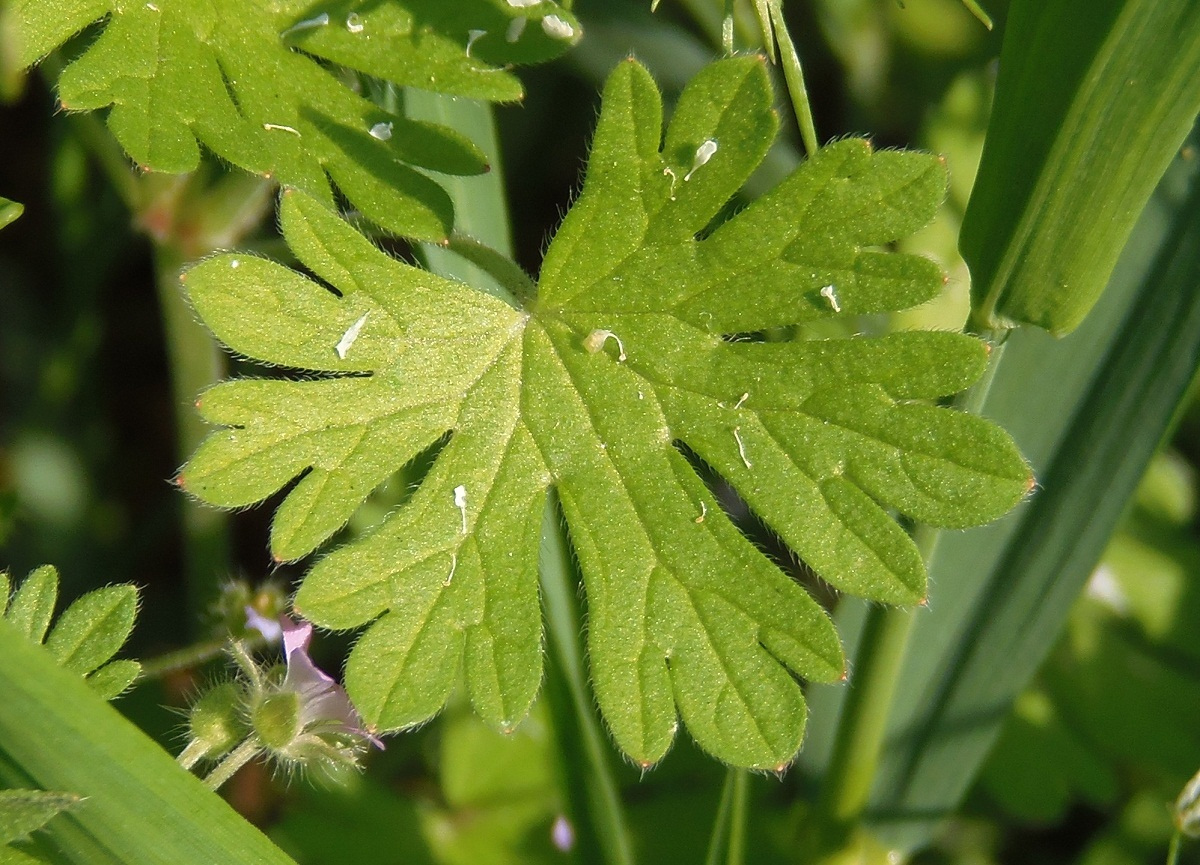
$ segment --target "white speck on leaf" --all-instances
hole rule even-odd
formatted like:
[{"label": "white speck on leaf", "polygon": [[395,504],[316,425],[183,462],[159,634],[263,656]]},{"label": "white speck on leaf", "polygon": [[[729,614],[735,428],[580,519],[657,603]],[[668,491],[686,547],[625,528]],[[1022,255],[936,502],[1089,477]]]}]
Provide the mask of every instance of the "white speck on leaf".
[{"label": "white speck on leaf", "polygon": [[236,259],[232,259],[230,263],[231,269],[237,269],[240,265],[240,260]]},{"label": "white speck on leaf", "polygon": [[448,576],[443,582],[443,586],[446,587],[450,586],[457,567],[457,557],[455,552],[451,552],[451,567]]},{"label": "white speck on leaf", "polygon": [[359,15],[354,12],[350,12],[346,18],[345,25],[348,31],[355,34],[360,33],[364,30],[364,25]]},{"label": "white speck on leaf", "polygon": [[743,441],[740,435],[740,427],[735,427],[733,430],[733,434],[738,448],[739,454],[743,462],[748,469],[752,467],[751,462],[747,458]]},{"label": "white speck on leaf", "polygon": [[467,490],[465,485],[459,485],[454,488],[453,497],[455,507],[460,510],[462,519],[462,533],[467,534]]},{"label": "white speck on leaf", "polygon": [[473,29],[468,31],[468,39],[466,45],[466,55],[469,59],[471,52],[474,43],[487,34],[488,31],[479,29]]},{"label": "white speck on leaf", "polygon": [[554,820],[551,830],[552,842],[556,848],[565,853],[569,852],[573,849],[575,842],[575,834],[572,825],[564,815],[560,814]]},{"label": "white speck on leaf", "polygon": [[322,27],[328,25],[330,19],[328,13],[321,13],[313,17],[301,21],[281,33],[281,36],[287,36],[295,32]]},{"label": "white speck on leaf", "polygon": [[624,362],[627,358],[623,345],[619,337],[611,331],[603,329],[598,329],[592,331],[583,341],[584,348],[590,353],[595,354],[601,352],[608,339],[612,339],[616,341],[619,350],[618,359],[619,362]]},{"label": "white speck on leaf", "polygon": [[512,20],[509,25],[506,32],[506,41],[510,43],[516,43],[520,38],[523,33],[528,19],[524,16],[520,16]]},{"label": "white speck on leaf", "polygon": [[834,285],[830,284],[820,289],[820,293],[829,303],[834,312],[841,312],[841,307],[836,295],[836,289]]},{"label": "white speck on leaf", "polygon": [[337,344],[335,349],[340,359],[345,359],[349,350],[357,339],[369,315],[369,311],[365,313],[347,329]]},{"label": "white speck on leaf", "polygon": [[706,504],[702,500],[700,503],[701,511],[700,515],[695,518],[694,522],[698,524],[703,523],[705,519],[707,512]]},{"label": "white speck on leaf", "polygon": [[393,123],[389,121],[387,122],[380,122],[375,124],[370,128],[369,133],[373,138],[382,141],[387,141],[392,137],[393,129]]},{"label": "white speck on leaf", "polygon": [[691,177],[699,168],[708,163],[718,150],[718,142],[714,139],[709,138],[705,141],[697,148],[691,170],[682,178],[685,182],[690,180]]},{"label": "white speck on leaf", "polygon": [[575,31],[571,24],[560,17],[556,15],[547,15],[541,21],[542,27],[546,34],[552,38],[562,40],[566,40],[573,37]]},{"label": "white speck on leaf", "polygon": [[543,0],[507,0],[508,6],[515,8],[527,8],[539,5]]},{"label": "white speck on leaf", "polygon": [[264,130],[271,131],[285,131],[300,137],[300,132],[293,127],[285,125],[269,123],[263,123]]}]

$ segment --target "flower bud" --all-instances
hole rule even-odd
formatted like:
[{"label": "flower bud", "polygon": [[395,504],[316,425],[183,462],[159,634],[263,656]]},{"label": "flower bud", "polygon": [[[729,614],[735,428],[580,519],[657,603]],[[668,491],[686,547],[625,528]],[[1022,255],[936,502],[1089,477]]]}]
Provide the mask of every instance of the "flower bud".
[{"label": "flower bud", "polygon": [[216,686],[202,695],[193,705],[189,714],[189,735],[193,745],[189,746],[199,758],[216,759],[226,754],[245,738],[249,731],[242,713],[243,690],[237,683],[227,682]]}]

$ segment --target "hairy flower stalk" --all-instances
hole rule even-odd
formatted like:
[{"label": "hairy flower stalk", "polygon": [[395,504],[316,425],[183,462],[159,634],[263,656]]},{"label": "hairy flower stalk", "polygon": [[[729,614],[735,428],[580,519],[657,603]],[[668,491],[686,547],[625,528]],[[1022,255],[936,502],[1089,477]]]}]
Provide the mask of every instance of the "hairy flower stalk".
[{"label": "hairy flower stalk", "polygon": [[188,769],[202,759],[221,760],[205,780],[212,789],[218,789],[246,763],[262,755],[290,774],[299,770],[329,774],[348,768],[357,768],[368,743],[383,748],[382,742],[366,729],[342,686],[315,665],[307,653],[313,630],[311,623],[297,622],[281,615],[278,620],[284,646],[285,666],[260,667],[242,641],[232,643],[231,654],[242,675],[238,680],[216,686],[194,703],[189,723],[190,741],[178,759]]}]

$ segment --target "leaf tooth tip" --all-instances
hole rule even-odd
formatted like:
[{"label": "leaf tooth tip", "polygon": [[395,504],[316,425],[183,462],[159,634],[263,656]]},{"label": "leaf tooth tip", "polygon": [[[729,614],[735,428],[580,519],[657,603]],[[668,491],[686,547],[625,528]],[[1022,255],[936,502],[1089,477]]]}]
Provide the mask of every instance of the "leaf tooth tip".
[{"label": "leaf tooth tip", "polygon": [[922,608],[929,608],[929,600],[928,595],[924,595],[917,603],[917,605]]},{"label": "leaf tooth tip", "polygon": [[1035,476],[1032,473],[1028,475],[1025,484],[1025,494],[1033,493],[1037,486],[1037,481]]},{"label": "leaf tooth tip", "polygon": [[186,490],[186,480],[184,474],[180,471],[170,482],[178,488]]},{"label": "leaf tooth tip", "polygon": [[844,665],[842,672],[839,679],[839,682],[844,683],[848,681],[849,677],[849,670],[848,666]]},{"label": "leaf tooth tip", "polygon": [[780,781],[782,781],[787,771],[790,767],[790,763],[786,762],[781,762],[770,770],[773,775]]}]

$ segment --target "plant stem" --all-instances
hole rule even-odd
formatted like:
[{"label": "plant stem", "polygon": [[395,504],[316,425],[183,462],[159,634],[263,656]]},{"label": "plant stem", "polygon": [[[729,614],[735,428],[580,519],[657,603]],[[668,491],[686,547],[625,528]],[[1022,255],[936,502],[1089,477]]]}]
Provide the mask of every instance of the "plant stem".
[{"label": "plant stem", "polygon": [[[171,376],[171,390],[174,409],[177,460],[181,465],[201,443],[208,430],[194,408],[194,402],[201,391],[218,381],[224,375],[224,358],[212,336],[196,319],[180,289],[179,280],[185,257],[175,244],[161,243],[154,246],[157,290]],[[184,569],[190,610],[194,613],[204,609],[216,597],[219,580],[228,567],[228,536],[226,514],[188,498],[181,503],[184,544]]]},{"label": "plant stem", "polygon": [[204,757],[207,751],[207,743],[197,740],[192,740],[178,756],[177,761],[182,768],[190,771],[195,764]]},{"label": "plant stem", "polygon": [[964,5],[989,31],[993,29],[994,25],[992,19],[976,0],[962,0]]},{"label": "plant stem", "polygon": [[610,764],[610,751],[594,709],[594,702],[589,688],[580,636],[583,632],[577,601],[578,582],[556,496],[550,494],[544,514],[540,563],[541,585],[548,630],[549,653],[553,664],[547,690],[557,735],[563,744],[562,765],[581,838],[589,834],[595,836],[603,853],[603,860],[611,865],[632,865],[634,858],[617,786]]},{"label": "plant stem", "polygon": [[1183,836],[1181,832],[1177,831],[1173,835],[1170,842],[1167,858],[1166,865],[1178,865]]},{"label": "plant stem", "polygon": [[789,32],[783,15],[781,2],[769,2],[768,6],[773,26],[774,36],[780,51],[780,61],[804,146],[809,157],[813,157],[820,148],[799,56]]},{"label": "plant stem", "polygon": [[[873,606],[868,609],[861,636],[854,673],[850,681],[829,767],[825,777],[814,817],[818,848],[824,853],[842,848],[859,822],[868,802],[879,761],[896,686],[917,611],[911,608]],[[954,401],[957,409],[978,415],[994,380],[1004,349],[1004,332],[989,332],[983,335],[990,345],[988,365],[978,382]],[[915,531],[915,540],[923,561],[930,562],[941,535],[940,530],[922,525]]]},{"label": "plant stem", "polygon": [[892,697],[913,621],[913,610],[900,608],[870,607],[861,636],[857,665],[850,682],[828,772],[824,781],[815,816],[823,850],[828,851],[841,847],[865,809],[878,763]]},{"label": "plant stem", "polygon": [[232,752],[220,762],[203,781],[211,790],[216,791],[235,774],[243,766],[256,756],[261,749],[261,745],[256,736],[251,735]]},{"label": "plant stem", "polygon": [[705,861],[705,865],[720,865],[722,849],[727,847],[726,840],[730,814],[733,804],[735,780],[738,770],[731,767],[727,769],[716,813],[713,822],[713,827]]},{"label": "plant stem", "polygon": [[732,865],[744,865],[745,859],[749,805],[750,775],[745,769],[734,770],[733,779],[732,803],[727,864]]},{"label": "plant stem", "polygon": [[176,671],[194,668],[221,654],[228,644],[228,639],[222,638],[196,643],[143,662],[141,679],[155,679]]}]

